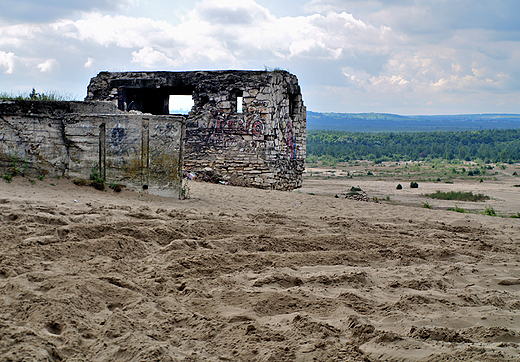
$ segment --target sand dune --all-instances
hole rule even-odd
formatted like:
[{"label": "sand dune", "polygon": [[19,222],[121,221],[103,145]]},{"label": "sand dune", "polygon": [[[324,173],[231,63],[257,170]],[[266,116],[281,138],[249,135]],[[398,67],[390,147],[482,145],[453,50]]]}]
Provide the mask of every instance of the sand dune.
[{"label": "sand dune", "polygon": [[183,201],[128,191],[117,193],[76,186],[66,179],[29,182],[23,178],[15,178],[12,183],[0,182],[0,361],[462,361],[518,361],[520,357],[520,224],[519,220],[348,200],[295,192],[268,191],[192,182],[190,186],[191,199]]}]

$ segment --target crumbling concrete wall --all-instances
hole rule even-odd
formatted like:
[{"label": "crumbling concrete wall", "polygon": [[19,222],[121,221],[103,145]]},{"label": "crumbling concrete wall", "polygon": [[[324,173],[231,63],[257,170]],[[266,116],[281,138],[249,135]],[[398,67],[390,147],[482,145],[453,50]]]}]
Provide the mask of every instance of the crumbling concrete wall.
[{"label": "crumbling concrete wall", "polygon": [[[197,171],[209,168],[222,175],[232,184],[270,189],[290,190],[301,186],[306,149],[306,111],[296,76],[284,71],[199,71],[195,72],[103,72],[91,80],[86,100],[101,100],[114,102],[122,110],[133,109],[154,114],[168,114],[168,100],[170,95],[184,94],[193,97],[194,105],[188,116],[187,123],[184,165],[188,171]],[[242,113],[237,108],[239,99],[243,102]]]},{"label": "crumbling concrete wall", "polygon": [[17,171],[35,177],[40,175],[88,178],[94,169],[104,177],[108,183],[121,183],[132,189],[146,190],[153,194],[167,196],[180,196],[181,192],[183,161],[183,146],[185,134],[185,116],[156,116],[121,112],[110,102],[56,102],[34,101],[0,101],[0,169],[3,174],[11,172],[15,166]]}]

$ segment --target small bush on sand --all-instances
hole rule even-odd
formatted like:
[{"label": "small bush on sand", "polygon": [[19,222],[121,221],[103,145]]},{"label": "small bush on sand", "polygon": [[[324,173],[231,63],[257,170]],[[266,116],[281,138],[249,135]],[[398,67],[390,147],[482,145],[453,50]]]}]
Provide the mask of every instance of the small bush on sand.
[{"label": "small bush on sand", "polygon": [[419,186],[417,182],[413,181],[410,183],[410,188],[418,188]]},{"label": "small bush on sand", "polygon": [[490,199],[490,197],[483,194],[473,194],[473,192],[455,191],[447,191],[449,192],[437,190],[435,193],[425,194],[425,196],[436,199],[445,200],[468,201],[482,201]]},{"label": "small bush on sand", "polygon": [[423,208],[432,209],[433,209],[433,205],[432,207],[428,202],[423,202],[422,205]]},{"label": "small bush on sand", "polygon": [[73,180],[73,183],[78,186],[89,186],[90,182],[89,180],[81,179],[77,179]]},{"label": "small bush on sand", "polygon": [[109,186],[109,188],[113,190],[115,192],[120,192],[127,186],[122,184],[111,183]]},{"label": "small bush on sand", "polygon": [[497,216],[496,212],[493,207],[490,207],[486,206],[484,211],[483,213],[484,215],[493,216]]},{"label": "small bush on sand", "polygon": [[464,209],[459,207],[456,204],[454,208],[448,208],[449,211],[453,211],[461,213],[465,213],[465,210]]},{"label": "small bush on sand", "polygon": [[398,184],[396,187],[397,190],[401,190],[403,188],[401,184]]}]

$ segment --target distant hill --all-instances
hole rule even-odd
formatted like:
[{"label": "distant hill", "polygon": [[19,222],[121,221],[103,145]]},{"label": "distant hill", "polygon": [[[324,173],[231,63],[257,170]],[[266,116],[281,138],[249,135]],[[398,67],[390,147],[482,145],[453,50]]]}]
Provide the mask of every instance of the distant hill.
[{"label": "distant hill", "polygon": [[516,129],[520,128],[520,114],[476,114],[454,115],[424,116],[403,116],[391,114],[379,113],[322,113],[307,111],[307,130],[333,130],[355,132],[392,132],[415,131],[465,131],[495,129]]}]

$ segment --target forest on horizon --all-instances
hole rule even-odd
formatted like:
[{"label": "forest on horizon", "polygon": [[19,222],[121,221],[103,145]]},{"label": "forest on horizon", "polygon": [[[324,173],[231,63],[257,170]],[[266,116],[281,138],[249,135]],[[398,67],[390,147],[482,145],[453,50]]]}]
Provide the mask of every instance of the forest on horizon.
[{"label": "forest on horizon", "polygon": [[486,163],[493,162],[513,163],[520,162],[520,115],[511,115],[501,114],[445,116],[403,116],[373,113],[357,114],[322,113],[308,112],[307,121],[307,162],[327,159],[342,162],[353,160],[369,160],[377,162],[389,161],[438,159],[481,160]]}]

